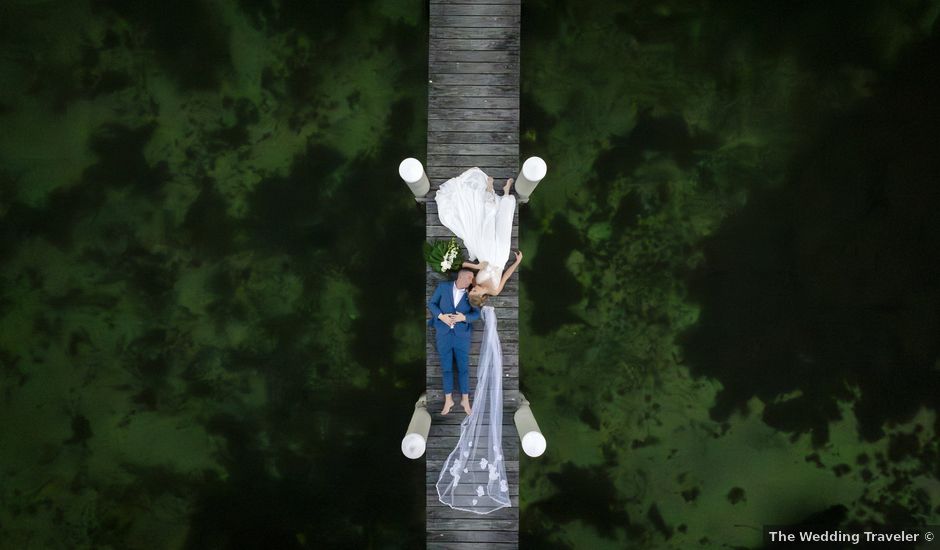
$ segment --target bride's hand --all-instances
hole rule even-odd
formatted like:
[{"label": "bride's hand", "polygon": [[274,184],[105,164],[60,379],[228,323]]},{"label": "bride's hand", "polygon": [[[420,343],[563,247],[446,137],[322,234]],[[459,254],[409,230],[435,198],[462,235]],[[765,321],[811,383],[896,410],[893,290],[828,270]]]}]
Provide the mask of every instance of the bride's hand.
[{"label": "bride's hand", "polygon": [[515,252],[516,260],[516,264],[517,264],[521,263],[523,256],[521,250],[519,250]]}]

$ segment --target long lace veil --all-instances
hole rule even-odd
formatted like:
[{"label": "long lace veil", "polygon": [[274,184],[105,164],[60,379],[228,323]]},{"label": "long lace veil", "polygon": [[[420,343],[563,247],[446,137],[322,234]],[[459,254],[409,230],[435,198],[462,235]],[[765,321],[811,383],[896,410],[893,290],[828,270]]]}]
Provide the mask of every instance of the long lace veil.
[{"label": "long lace veil", "polygon": [[473,412],[462,421],[459,441],[444,463],[436,486],[440,501],[455,509],[481,514],[486,514],[504,507],[511,506],[501,444],[503,415],[502,370],[501,348],[497,332],[497,320],[493,306],[483,306],[484,330],[477,373],[477,383],[471,408]]}]

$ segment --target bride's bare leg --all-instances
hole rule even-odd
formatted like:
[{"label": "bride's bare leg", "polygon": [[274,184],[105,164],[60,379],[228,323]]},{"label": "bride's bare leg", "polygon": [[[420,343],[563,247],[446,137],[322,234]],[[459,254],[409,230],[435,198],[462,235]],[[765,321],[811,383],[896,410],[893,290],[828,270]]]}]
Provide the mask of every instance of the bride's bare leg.
[{"label": "bride's bare leg", "polygon": [[444,406],[441,412],[442,415],[447,415],[454,404],[451,394],[445,394],[445,401]]},{"label": "bride's bare leg", "polygon": [[490,192],[494,192],[494,188],[493,186],[494,180],[492,176],[487,176],[487,191]]},{"label": "bride's bare leg", "polygon": [[504,196],[508,195],[510,192],[511,186],[514,180],[514,178],[508,178],[504,187]]},{"label": "bride's bare leg", "polygon": [[471,414],[472,410],[470,406],[469,400],[469,396],[466,394],[462,394],[461,404],[466,414],[469,415]]}]

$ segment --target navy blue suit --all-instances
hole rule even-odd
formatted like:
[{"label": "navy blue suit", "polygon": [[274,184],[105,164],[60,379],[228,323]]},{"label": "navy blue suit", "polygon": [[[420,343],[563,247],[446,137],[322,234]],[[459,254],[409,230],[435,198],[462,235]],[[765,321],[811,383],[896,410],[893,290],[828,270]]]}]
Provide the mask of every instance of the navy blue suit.
[{"label": "navy blue suit", "polygon": [[[468,293],[464,292],[458,304],[453,303],[454,281],[439,283],[427,306],[433,316],[427,323],[436,327],[436,343],[441,362],[444,391],[445,395],[451,394],[453,389],[453,365],[456,361],[458,372],[458,383],[461,394],[469,395],[469,356],[473,322],[481,317],[480,309],[471,305],[468,300]],[[464,313],[466,322],[457,322],[452,329],[437,317],[442,313],[458,313]]]}]

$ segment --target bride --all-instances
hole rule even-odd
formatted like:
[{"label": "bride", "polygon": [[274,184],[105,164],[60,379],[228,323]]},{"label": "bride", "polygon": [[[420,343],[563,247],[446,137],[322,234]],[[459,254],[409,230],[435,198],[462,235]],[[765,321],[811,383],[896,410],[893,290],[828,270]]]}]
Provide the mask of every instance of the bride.
[{"label": "bride", "polygon": [[[483,306],[484,331],[481,343],[476,385],[471,413],[461,423],[459,440],[443,465],[436,485],[439,501],[457,510],[486,514],[511,505],[502,451],[503,396],[502,387],[502,357],[495,312],[493,306]],[[512,179],[507,180],[503,197],[496,196],[492,184],[494,180],[476,166],[440,185],[435,197],[441,222],[464,241],[471,259],[478,259],[479,263],[464,262],[463,266],[478,269],[476,284],[469,292],[468,299],[476,307],[481,307],[488,296],[499,294],[521,261],[522,253],[516,252],[516,262],[502,273],[510,253],[511,231],[516,201],[510,190]]]},{"label": "bride", "polygon": [[435,199],[438,205],[438,215],[442,224],[463,240],[471,259],[479,262],[464,262],[462,266],[476,270],[475,284],[469,291],[468,300],[475,307],[481,307],[488,297],[501,293],[506,283],[523,259],[521,251],[515,252],[515,262],[503,272],[504,267],[510,255],[512,223],[517,199],[510,192],[513,178],[506,180],[503,197],[497,196],[493,188],[493,179],[476,166],[442,184],[436,194]]}]

